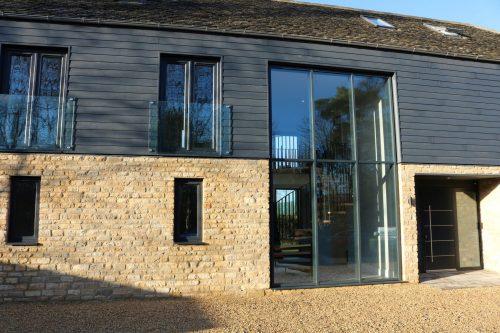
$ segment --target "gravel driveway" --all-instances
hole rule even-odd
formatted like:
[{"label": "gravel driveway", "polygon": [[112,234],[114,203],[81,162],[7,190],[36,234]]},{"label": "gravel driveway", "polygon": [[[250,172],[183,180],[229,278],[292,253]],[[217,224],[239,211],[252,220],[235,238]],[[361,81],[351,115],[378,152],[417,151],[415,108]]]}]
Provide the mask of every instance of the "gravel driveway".
[{"label": "gravel driveway", "polygon": [[0,305],[0,331],[5,332],[53,332],[72,331],[76,332],[189,331],[251,331],[274,332],[278,331],[301,332],[468,332],[500,332],[500,287],[447,290],[442,290],[423,285],[405,284],[345,287],[288,291],[270,291],[265,294],[188,297],[173,297],[169,299],[43,303],[16,303]]}]

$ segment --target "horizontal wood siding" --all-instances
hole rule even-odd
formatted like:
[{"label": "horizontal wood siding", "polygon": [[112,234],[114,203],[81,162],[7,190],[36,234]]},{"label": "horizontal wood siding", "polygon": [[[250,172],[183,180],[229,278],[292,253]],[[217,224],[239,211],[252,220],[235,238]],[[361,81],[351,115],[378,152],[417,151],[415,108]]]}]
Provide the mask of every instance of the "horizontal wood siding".
[{"label": "horizontal wood siding", "polygon": [[223,102],[233,106],[233,148],[235,157],[264,158],[269,157],[268,65],[272,63],[297,64],[388,73],[396,74],[402,162],[432,163],[485,164],[500,165],[500,65],[403,53],[291,41],[172,31],[164,31],[18,21],[0,20],[0,43],[7,44],[59,46],[70,48],[68,96],[78,98],[76,142],[76,152],[107,154],[148,154],[148,102],[158,98],[159,56],[163,53],[221,57]]}]

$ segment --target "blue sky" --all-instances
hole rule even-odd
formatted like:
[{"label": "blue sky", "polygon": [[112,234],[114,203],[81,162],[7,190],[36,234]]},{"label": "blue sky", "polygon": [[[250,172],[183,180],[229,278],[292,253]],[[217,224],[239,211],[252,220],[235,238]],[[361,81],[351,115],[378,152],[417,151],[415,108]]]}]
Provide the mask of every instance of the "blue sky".
[{"label": "blue sky", "polygon": [[500,0],[311,0],[301,0],[301,1],[327,4],[389,12],[454,21],[468,23],[493,29],[500,32]]}]

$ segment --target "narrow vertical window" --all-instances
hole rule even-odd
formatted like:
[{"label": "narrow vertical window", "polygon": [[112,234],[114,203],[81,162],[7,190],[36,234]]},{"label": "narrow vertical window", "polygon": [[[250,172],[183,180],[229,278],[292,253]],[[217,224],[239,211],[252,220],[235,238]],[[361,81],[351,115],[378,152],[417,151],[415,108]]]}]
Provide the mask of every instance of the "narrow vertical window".
[{"label": "narrow vertical window", "polygon": [[36,244],[38,232],[38,213],[39,199],[40,177],[11,177],[10,200],[10,204],[8,224],[8,235],[7,240],[9,243],[30,244]]},{"label": "narrow vertical window", "polygon": [[202,214],[201,208],[202,202],[202,181],[195,179],[175,179],[174,228],[174,241],[178,243],[191,243],[202,242],[201,232]]}]

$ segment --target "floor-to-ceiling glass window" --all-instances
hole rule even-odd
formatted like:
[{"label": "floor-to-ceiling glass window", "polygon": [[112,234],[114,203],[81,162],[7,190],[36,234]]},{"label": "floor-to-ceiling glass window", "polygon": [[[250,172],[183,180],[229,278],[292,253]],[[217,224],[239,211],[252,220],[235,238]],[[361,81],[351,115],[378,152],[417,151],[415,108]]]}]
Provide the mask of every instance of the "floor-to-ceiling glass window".
[{"label": "floor-to-ceiling glass window", "polygon": [[347,283],[399,279],[398,235],[396,209],[394,140],[391,81],[389,77],[325,71],[274,67],[271,72],[272,156],[272,236],[273,285],[278,286],[291,286]]}]

